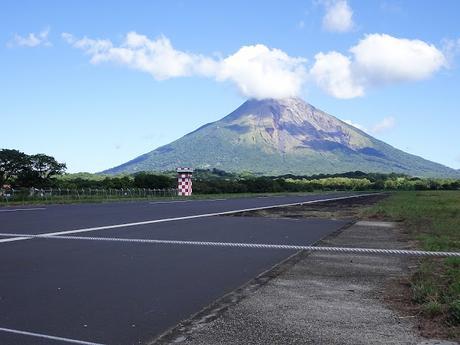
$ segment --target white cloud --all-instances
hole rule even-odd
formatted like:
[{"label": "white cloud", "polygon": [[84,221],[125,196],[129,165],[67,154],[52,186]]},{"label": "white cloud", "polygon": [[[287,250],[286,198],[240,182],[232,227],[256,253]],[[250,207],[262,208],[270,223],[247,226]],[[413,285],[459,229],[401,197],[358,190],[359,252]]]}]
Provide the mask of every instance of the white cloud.
[{"label": "white cloud", "polygon": [[331,52],[327,53],[318,53],[315,57],[315,62],[310,71],[310,73],[319,86],[329,94],[337,98],[347,99],[365,95],[364,94],[364,87],[359,82],[353,72],[351,66],[351,59],[337,52]]},{"label": "white cloud", "polygon": [[391,129],[395,127],[396,123],[395,118],[390,116],[391,117],[386,117],[381,121],[373,126],[370,130],[371,133],[375,134],[379,134]]},{"label": "white cloud", "polygon": [[445,55],[433,45],[420,40],[412,40],[400,38],[396,38],[386,34],[369,34],[355,46],[349,49],[354,56],[354,62],[359,73],[365,76],[368,82],[374,84],[404,81],[415,81],[428,78],[435,72],[446,64]]},{"label": "white cloud", "polygon": [[400,14],[404,12],[403,8],[402,8],[401,4],[396,3],[392,2],[385,1],[380,4],[380,10],[385,13],[392,14]]},{"label": "white cloud", "polygon": [[364,126],[354,122],[351,120],[343,120],[343,122],[344,122],[363,131],[367,132],[366,126],[365,128]]},{"label": "white cloud", "polygon": [[12,40],[7,44],[10,46],[35,47],[42,45],[43,46],[52,46],[48,39],[50,29],[47,28],[38,33],[29,33],[28,35],[24,36],[17,34],[14,35]]},{"label": "white cloud", "polygon": [[442,50],[444,54],[446,57],[448,63],[450,66],[453,62],[453,61],[456,56],[460,55],[460,38],[456,39],[443,39],[442,42]]},{"label": "white cloud", "polygon": [[323,28],[328,31],[335,32],[347,32],[352,30],[354,26],[353,19],[353,12],[351,8],[348,4],[346,0],[327,0],[329,1],[322,1],[326,8],[326,13],[322,20]]},{"label": "white cloud", "polygon": [[384,118],[379,122],[368,128],[360,124],[354,122],[350,120],[344,120],[342,121],[346,123],[361,130],[370,134],[380,134],[389,130],[395,127],[396,123],[396,121],[394,117],[390,116]]},{"label": "white cloud", "polygon": [[447,66],[445,55],[433,45],[420,40],[413,40],[397,38],[384,34],[371,34],[366,36],[359,43],[350,49],[351,56],[347,56],[337,52],[320,53],[315,56],[315,63],[309,72],[323,90],[334,97],[346,99],[363,96],[367,88],[382,85],[401,82],[416,81],[429,78],[440,69]]},{"label": "white cloud", "polygon": [[174,49],[168,38],[161,36],[155,40],[151,40],[146,36],[138,34],[135,32],[131,32],[126,35],[124,40],[120,46],[114,46],[110,40],[85,38],[77,39],[69,33],[63,33],[62,36],[66,41],[75,47],[81,49],[92,58],[89,60],[94,64],[105,62],[112,62],[151,74],[156,80],[163,80],[178,77],[188,76],[196,74],[201,75],[212,74],[215,68],[213,60],[200,55],[191,54]]},{"label": "white cloud", "polygon": [[135,32],[129,32],[120,46],[116,46],[109,40],[94,39],[86,38],[78,39],[67,33],[61,34],[64,39],[75,47],[81,49],[90,56],[91,63],[112,62],[151,74],[155,79],[160,80],[178,77],[199,76],[213,78],[219,81],[232,81],[244,96],[256,98],[279,98],[298,95],[307,74],[305,66],[306,59],[291,57],[279,49],[272,49],[262,45],[243,46],[235,53],[223,59],[219,59],[177,50],[172,45],[168,38],[162,36],[156,39],[152,40]]},{"label": "white cloud", "polygon": [[72,44],[76,41],[76,38],[71,34],[66,32],[62,32],[61,35],[61,36],[67,43]]},{"label": "white cloud", "polygon": [[234,82],[242,94],[259,99],[268,97],[279,98],[295,96],[299,94],[307,73],[304,64],[306,60],[302,58],[294,58],[289,56],[284,52],[278,49],[271,49],[263,45],[259,44],[258,45],[244,46],[238,50],[235,54],[229,56],[218,63],[217,80],[229,80]]},{"label": "white cloud", "polygon": [[108,39],[77,38],[67,32],[62,34],[63,39],[76,48],[83,50],[90,58],[90,63],[97,64],[110,62],[148,73],[157,80],[194,76],[210,78],[219,81],[233,83],[244,96],[252,98],[278,98],[298,96],[304,83],[311,80],[327,93],[336,98],[347,99],[363,96],[369,88],[395,83],[415,81],[429,78],[436,72],[447,65],[445,55],[433,45],[420,40],[397,38],[384,34],[368,34],[354,46],[349,49],[349,56],[336,51],[316,53],[314,62],[308,72],[306,67],[307,59],[300,57],[293,57],[281,50],[267,47],[261,44],[243,46],[235,53],[221,58],[192,53],[175,49],[169,39],[164,36],[153,39],[135,32],[129,32],[118,46]]}]

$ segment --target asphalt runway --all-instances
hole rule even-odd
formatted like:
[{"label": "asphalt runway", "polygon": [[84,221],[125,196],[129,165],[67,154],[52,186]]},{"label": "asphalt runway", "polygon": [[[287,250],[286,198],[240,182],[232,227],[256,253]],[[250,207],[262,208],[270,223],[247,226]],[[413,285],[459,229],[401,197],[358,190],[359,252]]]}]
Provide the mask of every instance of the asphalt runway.
[{"label": "asphalt runway", "polygon": [[[294,253],[288,250],[208,247],[184,245],[170,245],[84,240],[31,238],[9,242],[0,242],[0,345],[35,344],[145,344],[166,330]],[[204,214],[337,197],[331,194],[300,197],[239,199],[177,203],[130,203],[45,206],[40,210],[0,212],[0,233],[36,234],[58,232],[84,228],[85,232],[74,234],[79,236],[113,238],[166,239],[171,240],[309,245],[344,226],[346,222],[326,220],[301,220],[219,216],[179,219],[162,222],[123,226],[128,223]],[[28,331],[34,335],[13,334],[12,331]],[[88,231],[88,228],[107,226],[107,228]],[[50,337],[67,338],[57,340]]]},{"label": "asphalt runway", "polygon": [[293,203],[345,196],[352,193],[331,193],[324,195],[288,196],[210,200],[137,202],[121,202],[93,204],[47,205],[41,206],[0,208],[0,232],[35,234],[115,224],[147,221],[159,219],[197,215],[207,213],[213,213],[283,204]]}]

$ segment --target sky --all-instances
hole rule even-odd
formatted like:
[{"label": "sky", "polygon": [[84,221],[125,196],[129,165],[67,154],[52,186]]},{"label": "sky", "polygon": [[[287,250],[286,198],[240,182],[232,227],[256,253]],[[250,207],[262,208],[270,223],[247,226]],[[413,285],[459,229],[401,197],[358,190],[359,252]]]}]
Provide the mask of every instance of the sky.
[{"label": "sky", "polygon": [[430,1],[365,0],[241,1],[56,1],[4,1],[0,3],[0,148],[18,149],[29,154],[40,153],[49,154],[66,163],[69,172],[96,172],[113,167],[170,142],[206,123],[218,120],[235,109],[247,99],[298,97],[400,149],[455,168],[460,169],[460,25],[458,21],[460,2],[456,0]]}]

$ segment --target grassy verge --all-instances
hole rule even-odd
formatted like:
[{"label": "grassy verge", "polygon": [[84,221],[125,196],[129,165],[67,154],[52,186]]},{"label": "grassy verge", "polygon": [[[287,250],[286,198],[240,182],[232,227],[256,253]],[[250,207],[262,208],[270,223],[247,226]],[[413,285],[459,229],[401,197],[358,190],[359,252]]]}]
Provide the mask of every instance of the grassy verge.
[{"label": "grassy verge", "polygon": [[63,204],[86,203],[120,202],[139,201],[172,201],[195,200],[218,199],[244,198],[255,197],[284,196],[309,195],[334,193],[332,192],[317,191],[319,192],[292,192],[270,193],[237,193],[215,194],[195,194],[189,197],[170,196],[146,197],[131,196],[121,197],[112,196],[112,197],[97,196],[81,197],[80,198],[63,196],[49,196],[42,198],[7,201],[0,200],[0,207],[5,206],[33,205],[46,204]]},{"label": "grassy verge", "polygon": [[[415,240],[416,246],[425,250],[448,251],[460,251],[460,191],[428,191],[424,192],[397,192],[364,212],[369,217],[403,222],[411,239]],[[446,259],[427,259],[421,260],[420,264],[410,279],[411,296],[412,300],[418,307],[420,314],[443,327],[447,336],[454,338],[460,338],[460,258],[448,258]]]}]

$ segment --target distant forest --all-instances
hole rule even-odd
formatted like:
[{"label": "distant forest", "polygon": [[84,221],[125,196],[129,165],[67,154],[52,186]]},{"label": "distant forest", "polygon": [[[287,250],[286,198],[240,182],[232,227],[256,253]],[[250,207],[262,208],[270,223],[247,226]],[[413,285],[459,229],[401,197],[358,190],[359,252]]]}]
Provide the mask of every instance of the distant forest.
[{"label": "distant forest", "polygon": [[[397,174],[366,173],[359,171],[336,174],[323,174],[308,176],[291,175],[273,176],[256,176],[248,172],[236,174],[217,169],[196,169],[193,176],[193,192],[200,194],[229,193],[304,192],[319,190],[449,190],[460,189],[460,180],[448,179],[429,179]],[[32,155],[27,155],[17,150],[2,149],[0,153],[0,188],[51,188],[74,189],[94,188],[109,189],[145,188],[166,189],[176,187],[176,172],[155,173],[143,172],[127,175],[110,175],[83,173],[69,174],[65,173],[66,165],[58,162],[53,157],[42,154]]]}]

